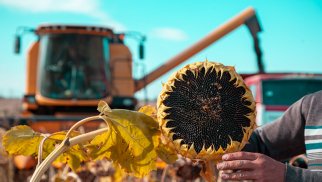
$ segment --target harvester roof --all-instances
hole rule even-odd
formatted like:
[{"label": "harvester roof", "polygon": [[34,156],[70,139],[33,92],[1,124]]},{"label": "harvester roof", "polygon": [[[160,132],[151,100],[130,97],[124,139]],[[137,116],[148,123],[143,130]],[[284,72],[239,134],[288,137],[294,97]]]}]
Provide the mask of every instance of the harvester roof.
[{"label": "harvester roof", "polygon": [[50,24],[46,25],[41,25],[37,28],[35,32],[39,35],[52,34],[59,34],[70,33],[89,34],[106,36],[110,36],[112,37],[114,33],[113,33],[112,29],[106,27],[92,26],[87,26],[71,25],[53,24]]}]

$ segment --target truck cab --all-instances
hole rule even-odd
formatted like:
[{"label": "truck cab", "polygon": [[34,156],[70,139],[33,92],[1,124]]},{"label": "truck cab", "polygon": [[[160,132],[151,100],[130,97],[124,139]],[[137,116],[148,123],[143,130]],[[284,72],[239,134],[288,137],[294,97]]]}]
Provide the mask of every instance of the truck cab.
[{"label": "truck cab", "polygon": [[321,90],[322,90],[322,74],[315,74],[293,73],[265,73],[251,76],[244,78],[245,82],[249,87],[252,92],[256,102],[257,117],[256,120],[258,127],[266,124],[272,122],[281,116],[286,111],[288,107],[301,98],[305,95]]}]

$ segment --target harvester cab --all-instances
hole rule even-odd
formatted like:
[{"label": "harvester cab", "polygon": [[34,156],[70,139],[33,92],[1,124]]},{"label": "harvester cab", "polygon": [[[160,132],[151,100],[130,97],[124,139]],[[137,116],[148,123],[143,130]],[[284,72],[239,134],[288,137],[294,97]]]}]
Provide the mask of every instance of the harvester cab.
[{"label": "harvester cab", "polygon": [[[22,36],[27,33],[32,33],[38,38],[33,42],[27,52],[26,65],[26,84],[21,116],[19,117],[18,122],[14,119],[10,119],[10,125],[21,124],[27,124],[36,131],[51,133],[69,129],[75,122],[85,118],[85,117],[97,115],[97,105],[100,100],[105,100],[113,108],[134,109],[138,101],[134,98],[134,83],[132,75],[132,55],[129,49],[124,43],[125,36],[134,38],[139,44],[139,58],[143,60],[144,54],[144,46],[145,36],[137,32],[123,33],[114,33],[111,29],[103,27],[59,25],[42,25],[35,29],[30,28],[20,27],[17,30],[15,42],[15,53],[20,53]],[[33,167],[35,162],[31,157],[17,156],[13,158],[15,166],[19,169],[27,169]],[[97,129],[101,122],[89,122],[82,128],[86,131]]]},{"label": "harvester cab", "polygon": [[[26,86],[23,102],[23,116],[26,120],[43,121],[63,120],[68,121],[73,121],[82,119],[84,115],[95,114],[97,104],[99,100],[106,100],[112,108],[117,108],[134,109],[138,101],[134,97],[134,83],[132,75],[132,55],[129,49],[124,43],[124,38],[127,33],[116,34],[110,28],[86,26],[48,25],[41,25],[37,29],[23,28],[18,28],[15,43],[15,53],[19,53],[21,45],[21,36],[26,33],[34,33],[38,38],[30,47],[27,57]],[[139,57],[144,58],[144,49],[143,44],[146,38],[141,33],[133,32],[128,36],[135,36],[135,39],[139,41]]]}]

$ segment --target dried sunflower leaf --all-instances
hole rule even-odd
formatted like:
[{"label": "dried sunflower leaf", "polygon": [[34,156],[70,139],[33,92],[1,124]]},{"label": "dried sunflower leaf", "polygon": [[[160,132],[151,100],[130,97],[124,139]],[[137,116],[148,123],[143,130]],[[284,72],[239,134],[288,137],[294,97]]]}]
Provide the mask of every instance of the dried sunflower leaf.
[{"label": "dried sunflower leaf", "polygon": [[5,149],[10,155],[18,155],[33,156],[37,155],[38,150],[38,146],[42,138],[41,134],[32,130],[29,126],[24,125],[20,125],[12,128],[8,131],[7,131],[3,137],[3,141],[2,142]]},{"label": "dried sunflower leaf", "polygon": [[58,157],[55,161],[56,161],[68,164],[69,167],[74,171],[76,171],[80,166],[80,165],[82,162],[87,160],[87,156],[85,152],[81,146],[79,145],[73,145],[75,146],[71,147],[65,152]]},{"label": "dried sunflower leaf", "polygon": [[155,107],[150,105],[145,105],[147,106],[143,106],[137,111],[143,113],[151,117],[156,120],[157,120],[157,114],[156,116],[157,111]]},{"label": "dried sunflower leaf", "polygon": [[103,134],[98,135],[91,141],[89,146],[86,147],[89,149],[88,155],[89,154],[91,159],[96,160],[100,160],[105,158],[109,160],[110,160],[111,152],[111,148],[114,144],[115,146],[116,139],[115,141],[116,135],[116,133],[111,130],[107,130],[109,131],[103,133]]},{"label": "dried sunflower leaf", "polygon": [[108,122],[111,129],[111,136],[110,140],[113,140],[113,145],[106,151],[115,164],[119,164],[122,169],[127,172],[132,174],[137,177],[142,177],[148,174],[152,170],[156,169],[156,164],[157,154],[155,149],[159,142],[159,136],[158,123],[152,118],[142,113],[128,110],[115,109],[107,115],[103,115],[104,119]]},{"label": "dried sunflower leaf", "polygon": [[169,147],[170,146],[165,145],[162,143],[160,143],[156,149],[158,156],[160,159],[168,164],[171,164],[175,162],[178,158],[177,152]]},{"label": "dried sunflower leaf", "polygon": [[[45,158],[54,150],[56,146],[60,144],[65,138],[67,132],[65,131],[62,131],[54,133],[49,137],[47,138],[43,145],[43,152],[42,156]],[[74,137],[80,134],[80,133],[76,131],[72,131],[70,136],[73,137]],[[41,138],[43,138],[42,135]],[[38,154],[38,151],[37,152]]]},{"label": "dried sunflower leaf", "polygon": [[101,100],[102,101],[99,101],[97,110],[100,112],[106,114],[104,113],[108,113],[112,111],[111,109],[106,102]]},{"label": "dried sunflower leaf", "polygon": [[[44,137],[42,134],[34,131],[28,126],[24,125],[20,125],[14,127],[7,131],[3,138],[3,144],[7,152],[12,155],[19,155],[34,156],[38,155],[38,148],[41,141]],[[71,169],[75,170],[79,167],[81,162],[87,160],[86,153],[84,152],[84,148],[80,145],[76,145],[71,147],[65,152],[56,159],[55,162],[60,162],[67,163],[71,168]],[[43,156],[44,158],[50,154],[55,148],[58,145],[63,141],[66,135],[66,131],[60,131],[62,132],[53,133],[50,137],[45,140],[43,147]],[[70,136],[75,136],[79,135],[79,132],[73,131]]]},{"label": "dried sunflower leaf", "polygon": [[114,169],[115,171],[113,175],[113,180],[116,182],[122,182],[124,177],[127,175],[124,170],[121,169],[119,165],[117,165],[113,164]]},{"label": "dried sunflower leaf", "polygon": [[[71,147],[57,158],[55,161],[56,162],[66,163],[73,171],[77,170],[80,166],[81,162],[86,161],[88,157],[85,151],[85,149],[82,145],[78,144]],[[44,158],[48,156],[55,148],[58,145],[64,140],[67,132],[65,131],[60,131],[62,132],[53,133],[45,142],[43,148],[43,154]],[[70,137],[74,137],[80,135],[80,133],[76,131],[72,131]]]}]

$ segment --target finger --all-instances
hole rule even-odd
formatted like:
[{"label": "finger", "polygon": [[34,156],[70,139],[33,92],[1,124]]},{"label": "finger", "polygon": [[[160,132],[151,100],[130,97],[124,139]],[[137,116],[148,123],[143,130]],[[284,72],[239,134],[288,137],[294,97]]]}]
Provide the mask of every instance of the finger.
[{"label": "finger", "polygon": [[221,178],[224,180],[252,180],[256,179],[256,176],[253,171],[237,171],[239,172],[229,173],[224,173],[224,171],[221,175]]},{"label": "finger", "polygon": [[232,153],[226,154],[222,156],[222,160],[226,161],[235,160],[256,160],[258,158],[258,154],[257,153],[245,152],[234,152],[236,153]]},{"label": "finger", "polygon": [[217,164],[217,169],[220,170],[230,170],[247,169],[254,169],[255,167],[254,163],[251,162],[253,161],[245,160],[236,160],[234,161],[225,161]]}]

